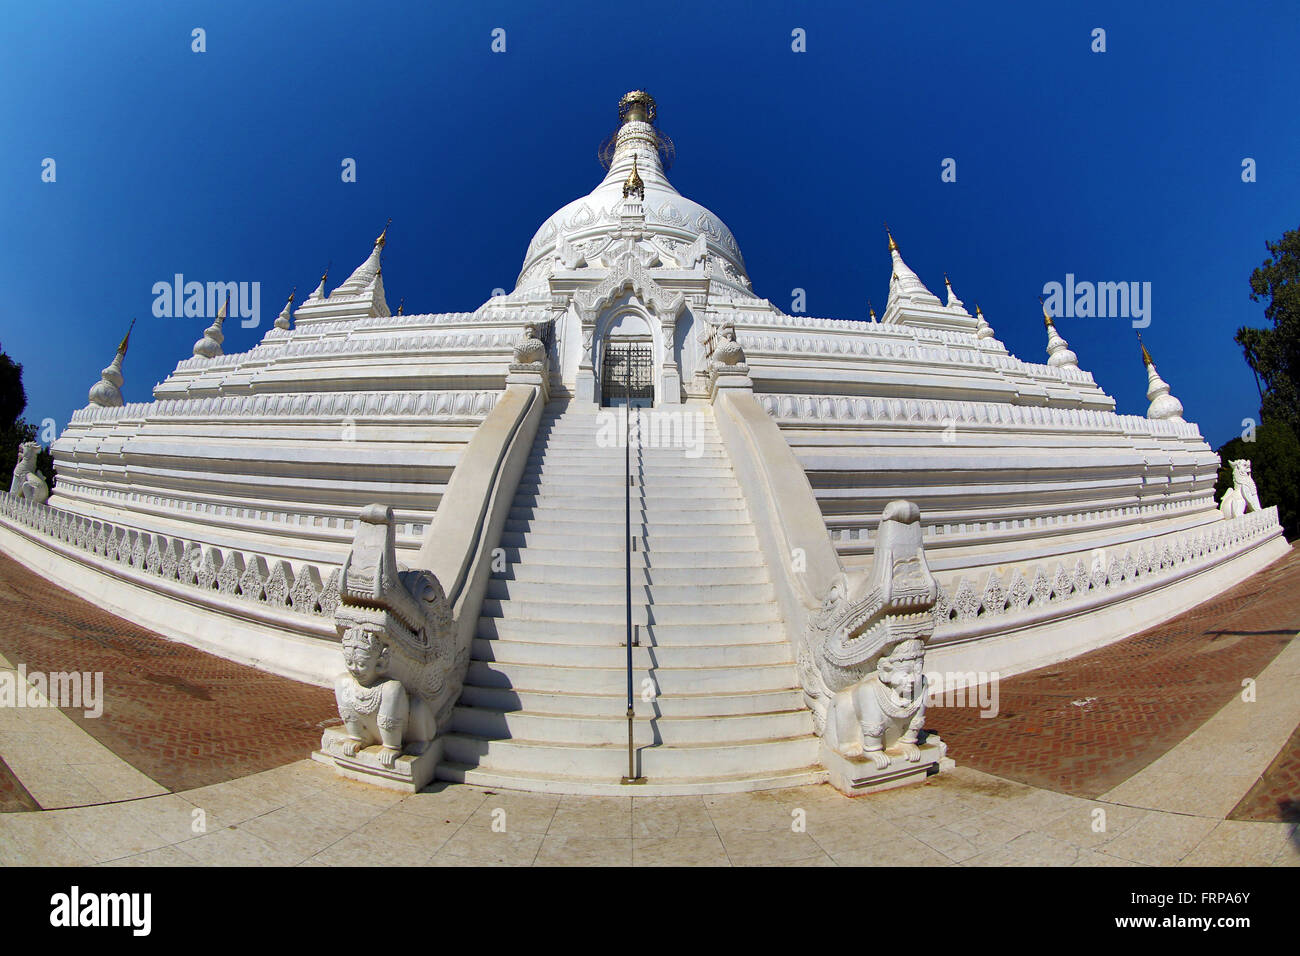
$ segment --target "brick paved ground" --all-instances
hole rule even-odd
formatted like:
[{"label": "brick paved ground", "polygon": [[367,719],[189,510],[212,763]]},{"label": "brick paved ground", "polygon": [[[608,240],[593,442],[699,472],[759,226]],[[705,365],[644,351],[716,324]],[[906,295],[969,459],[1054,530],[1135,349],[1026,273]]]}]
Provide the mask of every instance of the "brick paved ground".
[{"label": "brick paved ground", "polygon": [[[1176,618],[1127,639],[1070,660],[1001,681],[998,717],[982,720],[975,708],[934,708],[930,710],[927,726],[941,734],[962,765],[1040,787],[1093,799],[1127,779],[1181,741],[1241,691],[1241,679],[1258,674],[1300,630],[1300,547],[1238,586]],[[1300,762],[1292,762],[1286,774],[1279,770],[1276,786],[1292,788],[1285,795],[1295,799]],[[1265,803],[1280,796],[1266,783],[1258,800]]]},{"label": "brick paved ground", "polygon": [[0,758],[0,813],[7,812],[36,810],[41,808],[17,779],[4,761]]},{"label": "brick paved ground", "polygon": [[[962,765],[1033,785],[1086,797],[1098,796],[1140,770],[1191,733],[1240,690],[1242,678],[1255,675],[1273,659],[1300,628],[1300,548],[1254,578],[1174,620],[1090,654],[1001,682],[999,717],[982,721],[974,708],[933,708],[928,725],[943,735]],[[105,675],[105,714],[88,720],[79,709],[63,711],[92,737],[169,790],[182,790],[219,782],[302,759],[318,742],[321,727],[337,722],[332,693],[215,658],[117,618],[43,580],[6,556],[0,554],[0,653],[32,670],[102,671]],[[1234,813],[1237,819],[1280,819],[1300,794],[1300,752],[1296,737]],[[29,798],[0,761],[0,809],[28,809]]]},{"label": "brick paved ground", "polygon": [[[0,652],[14,664],[26,663],[29,671],[101,671],[104,675],[104,714],[88,720],[81,709],[63,709],[66,715],[107,748],[164,787],[174,791],[204,786],[276,767],[306,757],[319,743],[322,726],[338,721],[332,692],[235,664],[175,642],[108,613],[41,578],[6,555],[0,554]],[[12,810],[4,781],[8,771],[0,772],[0,804]]]},{"label": "brick paved ground", "polygon": [[1300,823],[1300,728],[1299,726],[1256,784],[1229,814],[1230,820],[1269,821]]}]

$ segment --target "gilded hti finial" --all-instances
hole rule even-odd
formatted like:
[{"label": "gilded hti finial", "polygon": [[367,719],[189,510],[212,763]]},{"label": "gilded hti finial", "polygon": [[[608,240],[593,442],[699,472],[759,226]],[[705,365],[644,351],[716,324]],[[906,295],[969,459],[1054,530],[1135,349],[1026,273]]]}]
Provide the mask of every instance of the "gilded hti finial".
[{"label": "gilded hti finial", "polygon": [[888,238],[890,252],[898,252],[898,247],[886,222],[885,226]]},{"label": "gilded hti finial", "polygon": [[1150,367],[1153,365],[1153,361],[1142,340],[1141,333],[1138,331],[1137,336],[1139,343],[1145,366]]},{"label": "gilded hti finial", "polygon": [[625,199],[635,193],[639,198],[644,199],[644,186],[638,172],[637,161],[635,153],[633,159],[633,166],[629,176],[623,187],[623,195]]},{"label": "gilded hti finial", "polygon": [[404,305],[404,296],[399,301],[399,305],[396,315],[403,315]]},{"label": "gilded hti finial", "polygon": [[652,96],[643,90],[634,90],[625,94],[620,100],[618,106],[621,123],[636,122],[644,122],[653,123],[656,117],[656,105]]},{"label": "gilded hti finial", "polygon": [[128,330],[118,347],[117,352],[123,355],[126,353],[129,345],[129,338],[136,320],[137,319],[133,318],[128,328]]},{"label": "gilded hti finial", "polygon": [[874,312],[874,308],[872,304],[871,300],[868,301],[869,311],[869,316],[871,321],[877,321],[876,313]]},{"label": "gilded hti finial", "polygon": [[375,246],[382,249],[384,247],[386,240],[386,233],[392,221],[390,216],[385,226],[379,237],[376,239]]},{"label": "gilded hti finial", "polygon": [[1045,326],[1049,329],[1054,329],[1054,324],[1052,318],[1041,296],[1040,295],[1039,300],[1042,307]]}]

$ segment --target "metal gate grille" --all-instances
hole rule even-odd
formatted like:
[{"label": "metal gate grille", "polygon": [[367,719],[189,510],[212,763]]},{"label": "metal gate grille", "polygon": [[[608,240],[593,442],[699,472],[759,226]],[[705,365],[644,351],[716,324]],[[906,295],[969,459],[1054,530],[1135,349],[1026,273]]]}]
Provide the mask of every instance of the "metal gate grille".
[{"label": "metal gate grille", "polygon": [[602,406],[622,405],[629,393],[633,403],[642,404],[653,402],[653,378],[652,345],[645,343],[609,341],[606,346],[602,366]]}]

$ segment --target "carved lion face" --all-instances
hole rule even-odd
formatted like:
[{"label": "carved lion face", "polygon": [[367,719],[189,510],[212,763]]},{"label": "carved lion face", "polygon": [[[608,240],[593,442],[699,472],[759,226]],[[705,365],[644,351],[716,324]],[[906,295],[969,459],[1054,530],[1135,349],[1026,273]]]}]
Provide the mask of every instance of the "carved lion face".
[{"label": "carved lion face", "polygon": [[1231,463],[1234,479],[1238,482],[1243,482],[1251,478],[1251,461],[1244,459],[1239,460],[1233,460]]}]

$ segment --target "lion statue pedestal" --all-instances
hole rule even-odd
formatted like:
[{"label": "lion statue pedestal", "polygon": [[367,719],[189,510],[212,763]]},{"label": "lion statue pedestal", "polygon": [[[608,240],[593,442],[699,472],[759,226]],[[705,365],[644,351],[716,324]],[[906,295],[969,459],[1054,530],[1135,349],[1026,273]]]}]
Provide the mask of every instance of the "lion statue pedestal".
[{"label": "lion statue pedestal", "polygon": [[392,508],[376,504],[362,510],[352,548],[342,568],[339,606],[334,616],[346,669],[336,678],[335,691],[342,726],[325,729],[315,759],[332,764],[341,776],[414,793],[432,781],[442,749],[436,735],[448,720],[455,696],[446,677],[454,659],[452,612],[440,583],[430,571],[400,569],[396,557]]},{"label": "lion statue pedestal", "polygon": [[820,758],[832,785],[849,796],[900,786],[955,766],[938,734],[924,732],[926,712],[925,647],[934,629],[933,609],[939,590],[925,560],[918,507],[909,501],[893,501],[884,509],[870,572],[841,573],[828,590],[821,610],[812,618],[799,665],[801,680],[821,738]]}]

